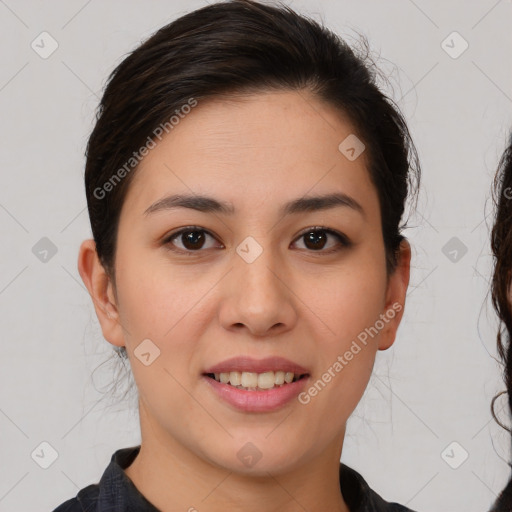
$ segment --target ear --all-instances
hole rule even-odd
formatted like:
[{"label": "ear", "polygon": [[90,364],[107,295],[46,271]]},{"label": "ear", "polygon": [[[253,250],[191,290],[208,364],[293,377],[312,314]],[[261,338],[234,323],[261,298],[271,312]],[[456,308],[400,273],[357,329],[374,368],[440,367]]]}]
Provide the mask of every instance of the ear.
[{"label": "ear", "polygon": [[400,242],[397,266],[388,279],[388,283],[386,295],[386,302],[382,317],[384,321],[385,325],[380,334],[378,346],[379,350],[386,350],[394,343],[397,330],[403,315],[405,304],[405,300],[409,282],[410,273],[411,248],[408,240],[404,239]]},{"label": "ear", "polygon": [[101,326],[104,338],[112,344],[116,346],[124,346],[125,344],[114,292],[114,286],[111,279],[105,270],[98,257],[94,240],[90,239],[82,242],[79,252],[78,261],[78,270],[83,281],[88,290],[93,301],[97,317]]}]

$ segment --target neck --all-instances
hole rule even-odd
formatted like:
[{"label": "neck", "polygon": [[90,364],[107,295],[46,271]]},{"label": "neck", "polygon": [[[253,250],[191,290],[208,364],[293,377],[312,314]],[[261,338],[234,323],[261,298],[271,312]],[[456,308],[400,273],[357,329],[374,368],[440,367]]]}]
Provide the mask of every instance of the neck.
[{"label": "neck", "polygon": [[150,421],[141,402],[140,411],[142,442],[139,454],[125,472],[140,492],[156,507],[163,512],[169,512],[177,510],[219,512],[228,509],[233,512],[260,512],[264,510],[279,510],[283,512],[303,512],[307,510],[330,510],[336,512],[349,512],[341,493],[339,479],[339,464],[343,439],[327,446],[323,454],[306,462],[298,461],[292,470],[266,473],[259,476],[237,473],[217,465],[204,454],[194,453],[166,433],[161,431],[155,423]]}]

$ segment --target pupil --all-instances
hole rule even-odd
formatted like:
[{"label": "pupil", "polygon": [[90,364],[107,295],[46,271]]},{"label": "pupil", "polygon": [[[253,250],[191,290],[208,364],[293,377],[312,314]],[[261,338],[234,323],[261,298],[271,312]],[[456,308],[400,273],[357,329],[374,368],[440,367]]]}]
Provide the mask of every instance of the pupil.
[{"label": "pupil", "polygon": [[201,248],[202,244],[204,241],[204,235],[199,231],[190,231],[183,235],[184,238],[183,243],[186,248],[189,243],[189,248],[196,249]]},{"label": "pupil", "polygon": [[[325,233],[320,232],[322,231],[318,231],[316,232],[311,232],[306,234],[305,236],[307,241],[311,241],[314,245],[313,249],[322,249],[325,244],[325,237],[326,239]],[[318,245],[319,238],[320,240],[321,238],[324,243],[320,243],[320,246],[316,246]]]}]

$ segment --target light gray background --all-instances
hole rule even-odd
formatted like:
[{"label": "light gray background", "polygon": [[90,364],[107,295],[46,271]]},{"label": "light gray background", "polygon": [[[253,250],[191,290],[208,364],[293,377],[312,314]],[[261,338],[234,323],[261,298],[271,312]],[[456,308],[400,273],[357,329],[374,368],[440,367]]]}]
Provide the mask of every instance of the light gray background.
[{"label": "light gray background", "polygon": [[[405,233],[413,244],[413,270],[404,319],[394,348],[378,354],[375,372],[364,398],[350,421],[342,460],[360,471],[377,493],[419,511],[480,512],[487,509],[509,477],[509,435],[494,423],[488,410],[492,396],[503,388],[495,353],[496,322],[487,294],[491,265],[488,230],[492,222],[491,179],[511,124],[512,80],[511,1],[339,0],[287,0],[289,4],[353,40],[357,30],[367,35],[380,67],[392,77],[394,97],[406,115],[423,164],[423,189],[417,212]],[[140,443],[138,421],[132,400],[119,401],[103,393],[114,377],[114,367],[107,362],[112,348],[102,337],[91,302],[76,269],[79,243],[90,235],[83,184],[84,149],[105,80],[124,55],[161,26],[180,15],[201,6],[205,1],[0,0],[1,59],[0,78],[0,236],[0,319],[2,327],[0,386],[0,511],[49,511],[90,483],[97,482],[115,449]],[[30,455],[44,440],[54,447],[59,456],[48,469],[42,469]],[[60,46],[45,60],[30,47],[43,30],[49,32]],[[458,59],[448,56],[441,43],[456,30],[470,46]],[[50,238],[58,252],[44,263],[31,250],[42,237]],[[468,252],[458,250],[457,261],[451,261],[442,250],[451,238]],[[446,42],[458,52],[461,42],[452,37]],[[470,457],[456,469],[449,466],[459,463],[466,451]],[[506,407],[500,415],[506,421]],[[459,444],[446,450],[454,440]]]}]

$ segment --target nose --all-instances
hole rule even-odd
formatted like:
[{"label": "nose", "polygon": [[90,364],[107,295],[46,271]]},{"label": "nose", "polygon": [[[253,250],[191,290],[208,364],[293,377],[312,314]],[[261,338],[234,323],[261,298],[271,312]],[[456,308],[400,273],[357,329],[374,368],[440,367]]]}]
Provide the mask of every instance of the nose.
[{"label": "nose", "polygon": [[226,277],[223,286],[222,302],[219,313],[222,326],[227,330],[236,331],[247,330],[252,336],[263,337],[273,336],[287,331],[293,328],[297,321],[297,314],[295,305],[296,297],[293,292],[293,284],[291,274],[278,256],[269,248],[260,248],[261,252],[254,260],[246,257],[242,251],[233,255],[233,267]]}]

